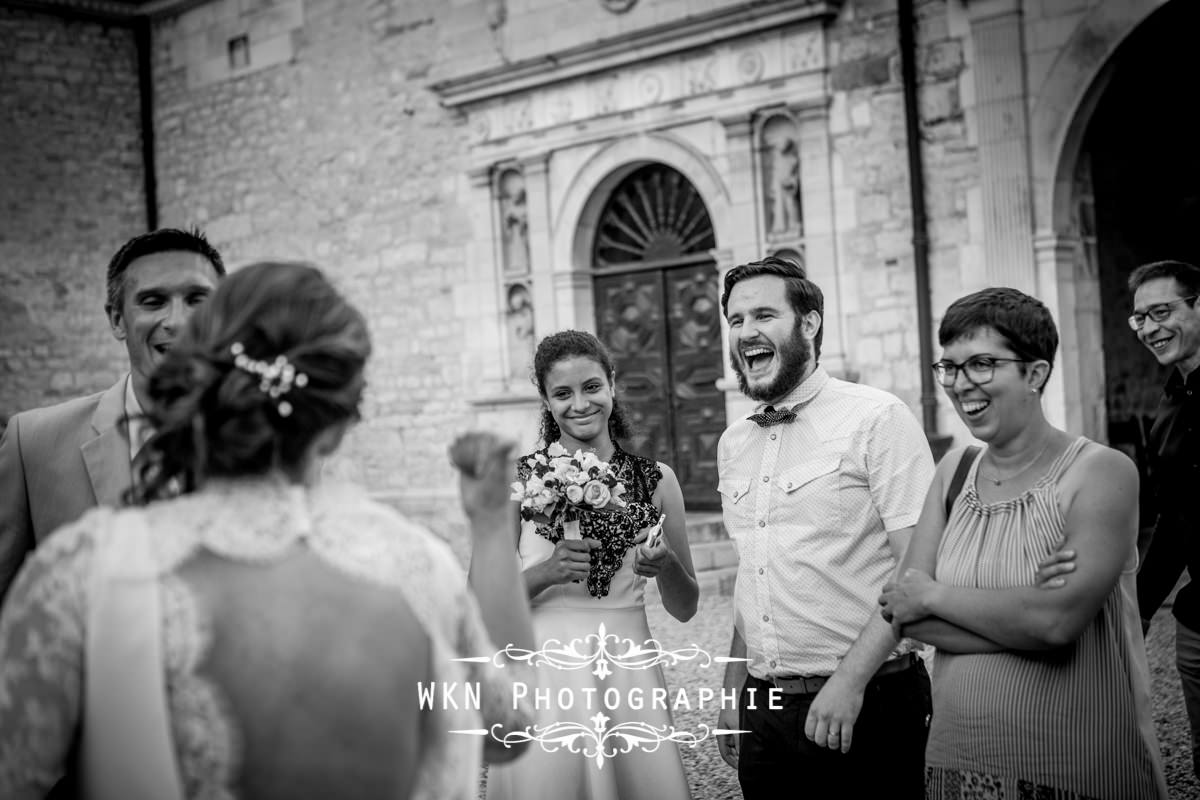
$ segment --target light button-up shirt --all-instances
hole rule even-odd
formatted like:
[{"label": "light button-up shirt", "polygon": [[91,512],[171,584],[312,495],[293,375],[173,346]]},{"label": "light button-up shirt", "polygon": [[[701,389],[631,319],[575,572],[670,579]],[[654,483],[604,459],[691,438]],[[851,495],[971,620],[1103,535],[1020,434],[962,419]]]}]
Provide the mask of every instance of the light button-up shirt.
[{"label": "light button-up shirt", "polygon": [[820,367],[776,406],[796,407],[796,421],[764,428],[745,417],[728,426],[718,446],[719,487],[725,525],[739,552],[739,567],[735,591],[735,623],[747,645],[748,669],[755,677],[831,675],[877,609],[877,597],[897,566],[887,534],[915,525],[933,476],[933,463],[927,440],[911,411],[895,396],[874,388],[835,379]]}]

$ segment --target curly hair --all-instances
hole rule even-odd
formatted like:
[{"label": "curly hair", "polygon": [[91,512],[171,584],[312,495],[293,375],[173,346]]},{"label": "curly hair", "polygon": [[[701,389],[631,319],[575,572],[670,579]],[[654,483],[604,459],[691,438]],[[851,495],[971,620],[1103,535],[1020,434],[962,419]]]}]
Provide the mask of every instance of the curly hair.
[{"label": "curly hair", "polygon": [[942,347],[965,336],[971,336],[980,329],[993,328],[1019,357],[1028,361],[1045,360],[1051,367],[1039,390],[1043,391],[1053,369],[1055,353],[1059,342],[1057,328],[1047,307],[1039,300],[1016,289],[1005,287],[991,287],[960,298],[949,306],[943,316],[938,330],[939,342]]},{"label": "curly hair", "polygon": [[207,240],[204,234],[197,228],[186,230],[171,228],[163,228],[131,238],[114,254],[107,268],[106,279],[106,313],[121,306],[124,290],[126,271],[132,262],[145,256],[166,252],[191,252],[203,257],[210,263],[218,277],[225,277],[226,269],[219,253]]},{"label": "curly hair", "polygon": [[[603,370],[611,384],[615,379],[615,369],[612,358],[606,347],[593,334],[575,330],[566,330],[549,335],[539,342],[534,356],[532,380],[543,400],[547,398],[545,383],[549,372],[555,364],[567,358],[584,357],[596,362]],[[625,440],[633,433],[615,396],[608,424],[610,436],[615,440]],[[543,405],[540,423],[540,438],[545,446],[561,438],[561,431],[547,406]]]},{"label": "curly hair", "polygon": [[[302,263],[264,262],[241,268],[222,282],[212,298],[195,312],[179,342],[150,377],[149,391],[152,411],[146,416],[157,431],[138,454],[135,470],[137,478],[127,499],[136,504],[199,488],[209,476],[237,477],[264,474],[274,469],[297,471],[315,437],[333,425],[357,419],[365,382],[364,369],[371,347],[364,317],[339,294],[316,267]],[[306,378],[278,398],[263,390],[261,377],[235,364],[235,342],[249,359],[271,363],[282,357]]]}]

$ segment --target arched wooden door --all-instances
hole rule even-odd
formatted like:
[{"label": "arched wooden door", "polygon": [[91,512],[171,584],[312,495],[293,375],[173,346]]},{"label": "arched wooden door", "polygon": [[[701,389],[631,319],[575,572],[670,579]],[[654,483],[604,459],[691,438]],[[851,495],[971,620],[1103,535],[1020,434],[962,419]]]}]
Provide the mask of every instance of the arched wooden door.
[{"label": "arched wooden door", "polygon": [[710,252],[716,245],[711,220],[699,194],[681,173],[658,163],[637,169],[615,188],[602,213],[593,250],[594,282],[598,335],[610,348],[616,361],[619,398],[636,430],[629,449],[671,465],[679,477],[688,509],[718,509],[716,444],[725,426],[725,399],[715,382],[723,375],[718,274]]}]

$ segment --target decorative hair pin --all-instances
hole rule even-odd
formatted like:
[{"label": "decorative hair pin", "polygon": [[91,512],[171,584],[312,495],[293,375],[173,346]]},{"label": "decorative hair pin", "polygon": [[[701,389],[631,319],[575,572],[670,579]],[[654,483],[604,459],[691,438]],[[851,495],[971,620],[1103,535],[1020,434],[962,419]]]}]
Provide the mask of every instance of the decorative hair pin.
[{"label": "decorative hair pin", "polygon": [[235,342],[230,347],[236,368],[260,377],[259,389],[277,402],[276,406],[278,414],[282,417],[289,417],[294,409],[287,400],[278,399],[292,390],[293,386],[303,388],[308,384],[308,375],[297,371],[282,353],[271,362],[254,359],[246,355],[243,343]]}]

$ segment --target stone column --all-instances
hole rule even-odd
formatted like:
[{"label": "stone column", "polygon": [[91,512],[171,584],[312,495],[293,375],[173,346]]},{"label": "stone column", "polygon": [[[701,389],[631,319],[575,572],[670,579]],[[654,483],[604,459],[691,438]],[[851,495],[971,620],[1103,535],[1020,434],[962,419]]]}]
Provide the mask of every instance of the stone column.
[{"label": "stone column", "polygon": [[974,71],[977,100],[976,111],[984,223],[985,274],[989,285],[1006,285],[1031,293],[1037,290],[1033,246],[1028,113],[1026,107],[1025,65],[1021,4],[1020,0],[970,0],[968,10],[975,56]]},{"label": "stone column", "polygon": [[1037,266],[1037,285],[1034,292],[1058,316],[1055,320],[1059,330],[1060,344],[1055,370],[1045,392],[1044,406],[1049,420],[1071,433],[1082,434],[1102,443],[1107,439],[1103,359],[1095,356],[1102,351],[1099,291],[1096,281],[1080,280],[1077,271],[1077,263],[1081,256],[1081,241],[1077,236],[1042,233],[1034,241]]},{"label": "stone column", "polygon": [[528,223],[530,269],[535,319],[535,338],[539,339],[552,332],[571,326],[572,322],[562,312],[558,271],[572,268],[569,264],[554,264],[552,254],[552,212],[550,206],[548,154],[521,161],[525,183]]},{"label": "stone column", "polygon": [[461,298],[460,316],[471,321],[466,327],[469,360],[480,380],[474,393],[480,397],[502,393],[506,384],[504,336],[501,295],[503,285],[501,255],[499,248],[498,212],[492,190],[492,169],[488,166],[468,172],[468,207],[470,218],[476,221],[475,235],[465,249],[465,255],[472,267],[470,284],[454,295]]},{"label": "stone column", "polygon": [[822,290],[825,308],[821,363],[832,374],[844,376],[846,372],[845,341],[834,211],[835,204],[829,126],[829,106],[825,103],[792,109],[799,126],[801,194],[804,223],[804,245],[806,265],[809,276]]},{"label": "stone column", "polygon": [[[711,253],[715,261],[719,291],[723,293],[725,274],[736,265],[759,259],[766,254],[760,235],[757,183],[759,174],[753,138],[753,120],[751,114],[740,112],[733,115],[718,118],[725,135],[724,151],[727,167],[727,179],[730,195],[728,224],[724,228],[732,233],[728,241],[718,239],[718,248]],[[721,348],[724,367],[723,376],[717,383],[718,388],[726,393],[726,420],[733,420],[748,412],[753,405],[739,390],[728,352],[729,328],[722,313],[721,326]]]}]

